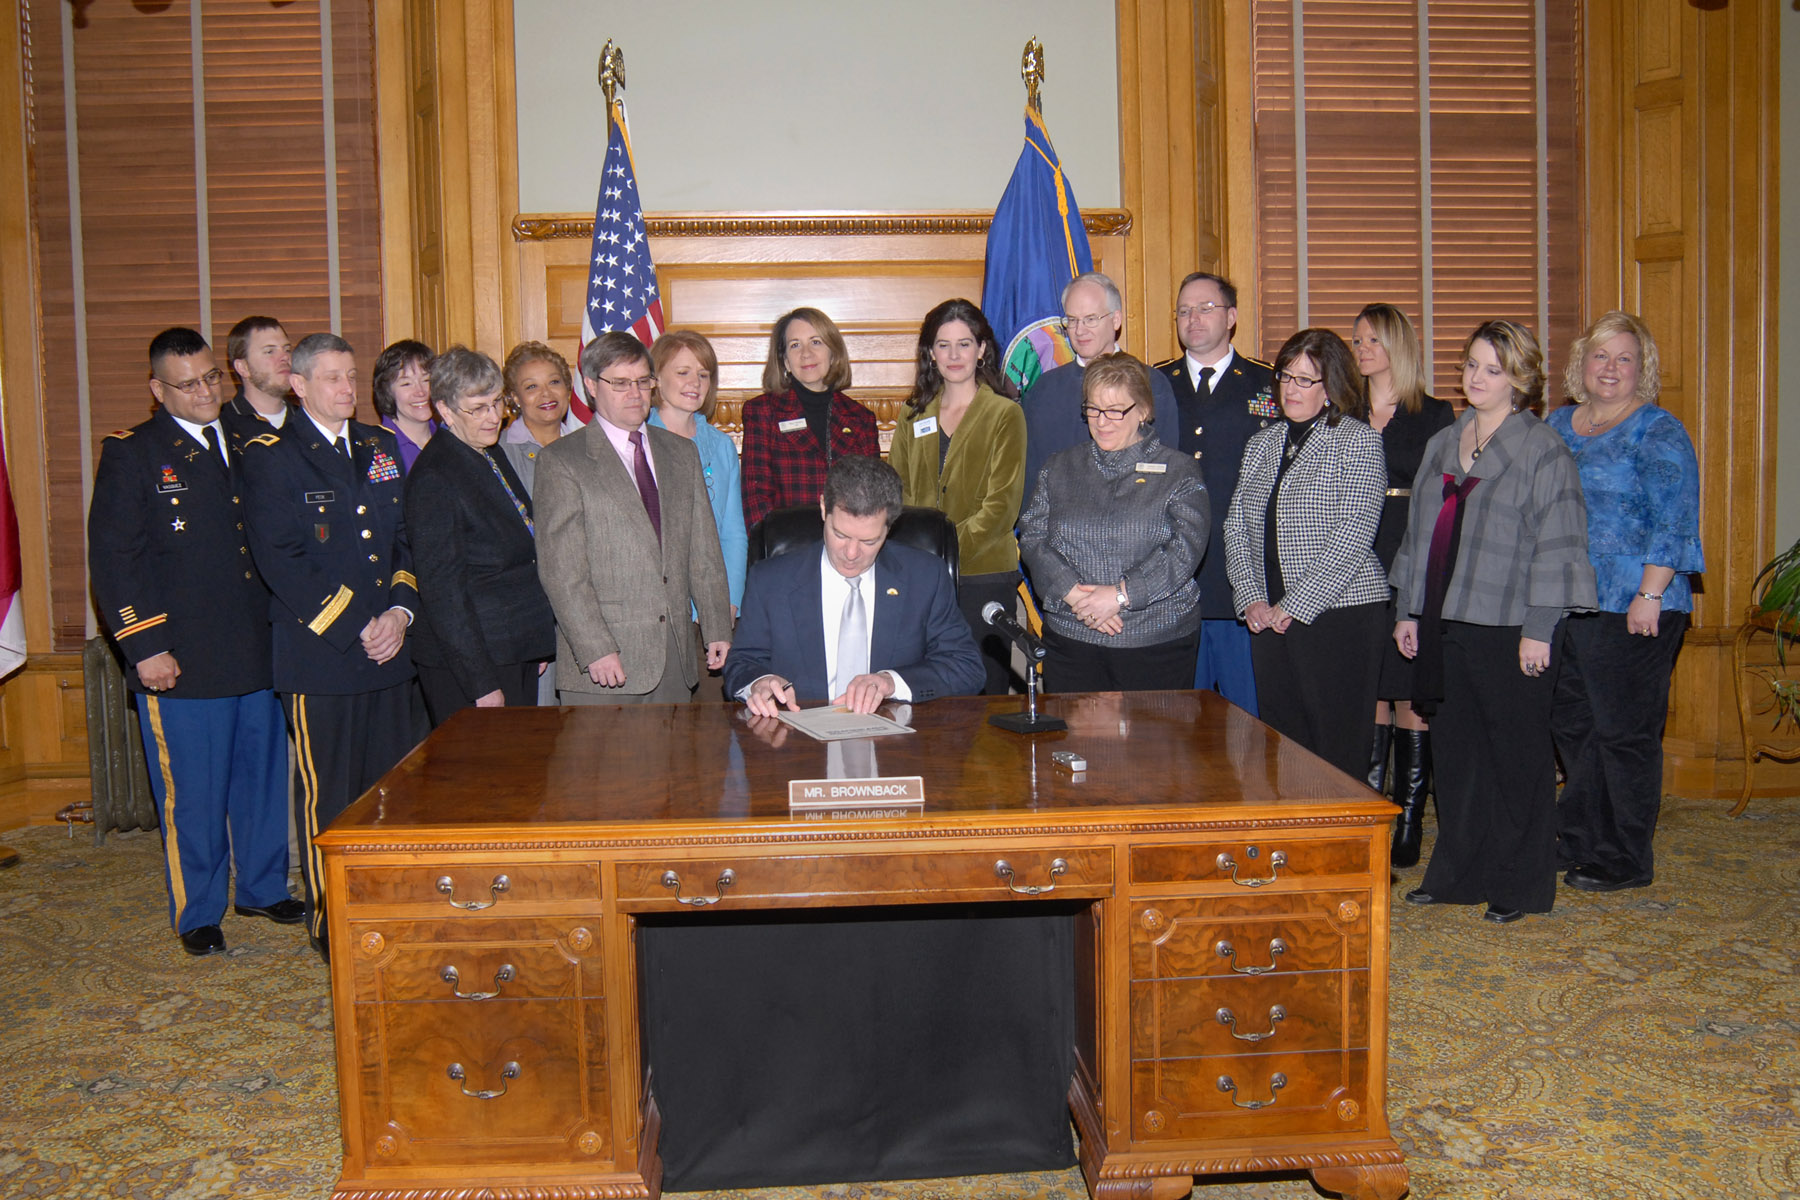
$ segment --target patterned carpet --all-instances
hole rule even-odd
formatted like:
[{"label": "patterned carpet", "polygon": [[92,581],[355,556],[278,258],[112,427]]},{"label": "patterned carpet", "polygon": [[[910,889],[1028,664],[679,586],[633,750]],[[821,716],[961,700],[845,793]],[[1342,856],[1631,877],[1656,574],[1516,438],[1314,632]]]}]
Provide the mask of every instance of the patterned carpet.
[{"label": "patterned carpet", "polygon": [[[1604,897],[1561,891],[1556,912],[1502,928],[1479,920],[1479,910],[1395,906],[1390,1115],[1409,1160],[1417,1200],[1800,1200],[1800,818],[1793,801],[1763,802],[1745,820],[1726,820],[1724,803],[1674,800],[1664,809],[1657,885]],[[227,916],[227,956],[190,960],[167,929],[156,838],[115,834],[103,848],[54,828],[7,833],[24,862],[0,875],[0,973],[8,992],[0,1018],[0,1196],[186,1200],[325,1197],[340,1156],[326,971],[295,928]],[[1064,1173],[758,1191],[762,1200],[1074,1200],[1085,1195],[1078,1171]],[[1284,1200],[1318,1195],[1303,1176],[1238,1179],[1197,1189],[1196,1200]],[[738,1200],[751,1192],[691,1194],[688,1200]],[[1395,893],[1417,885],[1418,871],[1406,872]]]}]

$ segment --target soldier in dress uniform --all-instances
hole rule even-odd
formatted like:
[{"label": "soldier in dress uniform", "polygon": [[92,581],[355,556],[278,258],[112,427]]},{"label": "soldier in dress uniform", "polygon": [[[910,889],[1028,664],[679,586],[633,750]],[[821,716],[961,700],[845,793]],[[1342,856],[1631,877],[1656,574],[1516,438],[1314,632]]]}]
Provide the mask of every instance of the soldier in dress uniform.
[{"label": "soldier in dress uniform", "polygon": [[1258,712],[1248,630],[1237,617],[1225,563],[1224,521],[1237,485],[1242,458],[1250,436],[1283,416],[1274,396],[1271,365],[1236,353],[1230,343],[1237,324],[1237,290],[1231,282],[1215,274],[1196,272],[1187,276],[1178,290],[1175,317],[1184,354],[1154,368],[1172,385],[1180,415],[1179,438],[1163,438],[1198,459],[1207,490],[1212,499],[1212,533],[1198,573],[1201,589],[1201,637],[1194,687],[1214,690],[1254,715]]},{"label": "soldier in dress uniform", "polygon": [[253,437],[244,445],[251,552],[273,595],[273,673],[295,741],[295,821],[302,840],[308,928],[318,950],[327,952],[322,896],[322,857],[311,840],[412,748],[422,734],[415,697],[415,671],[404,642],[418,600],[403,519],[403,491],[398,449],[391,431],[354,421],[357,375],[352,347],[337,335],[320,333],[304,338],[292,351],[292,386],[300,403],[283,429]]},{"label": "soldier in dress uniform", "polygon": [[242,434],[225,431],[220,420],[223,377],[203,336],[191,329],[173,327],[150,343],[150,390],[161,406],[149,420],[104,440],[88,518],[89,562],[97,608],[127,665],[163,833],[172,924],[188,954],[207,955],[226,950],[221,928],[230,867],[236,859],[236,913],[292,925],[302,920],[304,906],[287,892],[286,746],[279,704],[272,689],[268,592],[254,567],[244,531]]}]

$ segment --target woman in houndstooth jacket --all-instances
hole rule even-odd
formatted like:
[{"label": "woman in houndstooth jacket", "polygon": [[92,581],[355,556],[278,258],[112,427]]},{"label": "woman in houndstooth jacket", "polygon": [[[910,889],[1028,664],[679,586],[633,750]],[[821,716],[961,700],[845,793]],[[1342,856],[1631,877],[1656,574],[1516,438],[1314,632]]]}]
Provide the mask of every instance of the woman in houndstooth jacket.
[{"label": "woman in houndstooth jacket", "polygon": [[1373,709],[1389,596],[1388,581],[1372,546],[1383,507],[1386,478],[1382,438],[1367,424],[1368,404],[1347,345],[1329,329],[1306,329],[1288,338],[1274,361],[1284,421],[1255,434],[1246,448],[1238,486],[1223,529],[1234,603],[1252,634],[1252,660],[1261,719],[1357,779],[1367,775],[1369,712]]}]

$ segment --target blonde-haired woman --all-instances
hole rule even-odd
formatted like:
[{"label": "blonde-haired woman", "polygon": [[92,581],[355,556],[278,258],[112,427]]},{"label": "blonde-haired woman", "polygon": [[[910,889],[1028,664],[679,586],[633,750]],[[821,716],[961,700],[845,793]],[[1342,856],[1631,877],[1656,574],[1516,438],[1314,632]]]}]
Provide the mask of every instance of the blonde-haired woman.
[{"label": "blonde-haired woman", "polygon": [[[1411,503],[1412,484],[1430,437],[1456,419],[1451,405],[1426,394],[1417,332],[1405,313],[1390,303],[1372,303],[1363,308],[1354,322],[1350,347],[1363,380],[1370,426],[1381,434],[1387,473],[1385,498],[1373,548],[1384,572],[1391,570],[1405,531]],[[1403,869],[1418,862],[1425,807],[1431,784],[1432,758],[1428,724],[1411,706],[1412,664],[1384,637],[1368,776],[1371,788],[1386,793],[1389,751],[1393,756],[1393,796],[1402,811],[1394,830],[1391,865]]]},{"label": "blonde-haired woman", "polygon": [[849,455],[880,457],[877,425],[872,411],[843,394],[853,380],[845,339],[831,318],[816,308],[801,307],[784,314],[772,328],[763,377],[764,393],[745,403],[743,410],[743,505],[746,524],[753,527],[772,510],[788,506],[816,504],[822,494],[827,470],[834,459]]},{"label": "blonde-haired woman", "polygon": [[1575,404],[1554,411],[1546,422],[1565,439],[1578,467],[1587,504],[1589,556],[1597,577],[1598,611],[1565,621],[1551,725],[1568,776],[1558,804],[1560,855],[1571,866],[1563,880],[1577,889],[1600,892],[1647,886],[1654,878],[1653,840],[1662,794],[1661,742],[1672,670],[1692,607],[1691,575],[1704,569],[1699,532],[1699,470],[1694,448],[1680,420],[1657,405],[1660,388],[1659,356],[1653,335],[1637,316],[1614,310],[1599,318],[1571,347],[1564,380]]},{"label": "blonde-haired woman", "polygon": [[1395,640],[1402,654],[1415,661],[1414,704],[1427,711],[1435,738],[1439,833],[1422,885],[1406,896],[1411,903],[1487,904],[1486,919],[1503,924],[1552,908],[1555,893],[1556,837],[1555,763],[1550,730],[1552,646],[1565,613],[1595,608],[1595,576],[1588,557],[1587,516],[1575,461],[1561,438],[1539,418],[1545,377],[1541,352],[1531,331],[1509,321],[1488,321],[1464,342],[1462,383],[1469,406],[1455,424],[1431,437],[1413,485],[1415,503],[1392,576],[1398,589]]}]

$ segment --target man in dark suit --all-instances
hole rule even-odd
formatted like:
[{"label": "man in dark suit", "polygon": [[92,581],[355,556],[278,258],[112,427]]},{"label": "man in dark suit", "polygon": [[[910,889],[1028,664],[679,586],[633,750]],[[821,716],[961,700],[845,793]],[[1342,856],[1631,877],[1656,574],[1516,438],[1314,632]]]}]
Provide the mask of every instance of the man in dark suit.
[{"label": "man in dark suit", "polygon": [[273,673],[295,740],[295,820],[302,842],[309,932],[323,954],[322,858],[311,840],[416,744],[419,735],[413,666],[403,641],[419,599],[404,524],[399,452],[392,432],[354,420],[357,375],[351,345],[335,335],[321,332],[304,338],[292,351],[292,385],[300,402],[283,430],[259,435],[245,442],[246,513],[254,558],[273,595]]},{"label": "man in dark suit", "polygon": [[725,693],[741,698],[757,716],[774,716],[782,707],[797,711],[801,702],[841,704],[858,713],[872,713],[889,699],[922,703],[942,696],[978,694],[986,673],[942,560],[912,547],[886,544],[887,532],[902,510],[902,483],[893,468],[878,458],[848,455],[832,463],[820,501],[825,536],[819,555],[803,549],[755,564],[748,575],[736,638],[724,668]]},{"label": "man in dark suit", "polygon": [[301,920],[304,907],[287,892],[286,747],[279,704],[271,688],[269,594],[250,562],[242,517],[242,438],[220,426],[222,376],[204,339],[192,329],[173,327],[150,344],[150,390],[161,406],[147,422],[107,437],[95,479],[88,526],[89,560],[96,606],[126,663],[161,819],[172,923],[189,955],[221,954],[226,948],[221,929],[231,864],[236,864],[236,913],[293,925]]},{"label": "man in dark suit", "polygon": [[[1090,435],[1083,410],[1083,380],[1087,362],[1118,350],[1123,330],[1122,296],[1110,278],[1097,271],[1077,276],[1065,288],[1062,296],[1063,324],[1078,360],[1042,374],[1021,397],[1027,432],[1023,503],[1028,506],[1041,468],[1055,452],[1090,443]],[[1178,409],[1167,380],[1154,372],[1151,376],[1154,426],[1163,444],[1173,445]]]},{"label": "man in dark suit", "polygon": [[228,360],[239,381],[237,393],[224,406],[222,416],[227,427],[245,430],[248,438],[268,431],[266,427],[283,428],[291,410],[292,391],[290,383],[292,345],[280,322],[270,317],[253,315],[241,319],[229,331],[227,341]]},{"label": "man in dark suit", "polygon": [[1185,278],[1177,293],[1177,332],[1185,354],[1156,366],[1154,375],[1171,385],[1180,412],[1178,433],[1160,429],[1163,440],[1198,459],[1212,505],[1212,532],[1198,573],[1202,621],[1194,687],[1214,690],[1253,715],[1258,711],[1248,632],[1236,614],[1226,568],[1224,524],[1237,485],[1243,454],[1251,436],[1281,417],[1270,365],[1236,353],[1230,343],[1237,323],[1237,290],[1231,282],[1217,275],[1197,271]]}]

